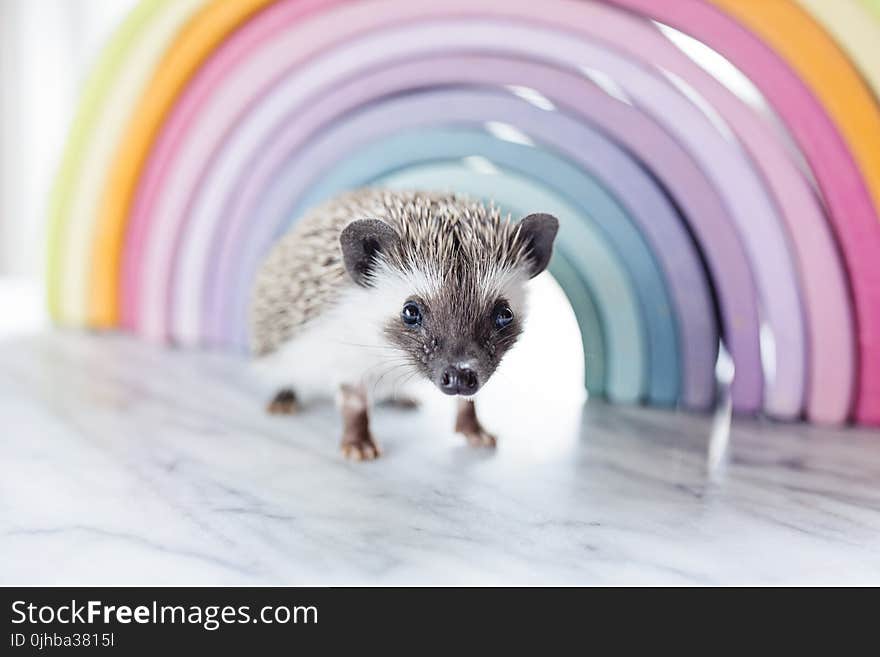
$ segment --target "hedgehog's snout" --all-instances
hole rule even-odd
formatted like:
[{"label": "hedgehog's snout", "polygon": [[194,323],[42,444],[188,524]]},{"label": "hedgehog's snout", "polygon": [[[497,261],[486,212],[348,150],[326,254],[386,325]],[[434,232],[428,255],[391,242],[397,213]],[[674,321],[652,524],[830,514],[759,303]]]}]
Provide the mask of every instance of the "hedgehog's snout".
[{"label": "hedgehog's snout", "polygon": [[443,369],[436,380],[436,384],[443,393],[450,395],[462,395],[469,396],[475,394],[480,386],[479,378],[476,372],[469,367],[456,365],[450,365]]}]

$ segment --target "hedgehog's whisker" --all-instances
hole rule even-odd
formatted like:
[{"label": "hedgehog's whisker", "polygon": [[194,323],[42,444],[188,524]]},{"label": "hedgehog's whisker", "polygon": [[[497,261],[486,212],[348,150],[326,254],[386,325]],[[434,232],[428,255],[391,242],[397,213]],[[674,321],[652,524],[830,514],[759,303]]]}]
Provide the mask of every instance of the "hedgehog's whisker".
[{"label": "hedgehog's whisker", "polygon": [[335,340],[334,342],[342,345],[363,348],[376,349],[380,350],[393,351],[398,350],[397,347],[390,345],[362,344],[338,340]]},{"label": "hedgehog's whisker", "polygon": [[408,360],[404,357],[395,357],[393,358],[385,359],[374,364],[369,367],[361,373],[361,378],[365,379],[377,369],[391,364],[395,367],[403,366]]},{"label": "hedgehog's whisker", "polygon": [[382,367],[389,365],[398,366],[404,364],[407,359],[402,356],[396,356],[394,357],[387,357],[380,360],[366,369],[362,374],[363,377]]},{"label": "hedgehog's whisker", "polygon": [[401,387],[404,387],[408,385],[419,373],[418,371],[412,371],[408,377],[402,382]]},{"label": "hedgehog's whisker", "polygon": [[378,377],[372,381],[371,390],[372,396],[375,397],[378,395],[379,390],[379,386],[382,380],[386,376],[392,372],[393,372],[405,366],[401,364],[390,367],[390,368],[385,371]]},{"label": "hedgehog's whisker", "polygon": [[398,364],[393,366],[381,374],[375,381],[373,385],[373,392],[375,393],[379,385],[384,378],[389,374],[405,366],[405,364]]},{"label": "hedgehog's whisker", "polygon": [[397,378],[392,386],[392,398],[396,398],[397,394],[401,387],[405,386],[418,372],[418,371],[411,368],[409,372],[404,372],[401,376]]}]

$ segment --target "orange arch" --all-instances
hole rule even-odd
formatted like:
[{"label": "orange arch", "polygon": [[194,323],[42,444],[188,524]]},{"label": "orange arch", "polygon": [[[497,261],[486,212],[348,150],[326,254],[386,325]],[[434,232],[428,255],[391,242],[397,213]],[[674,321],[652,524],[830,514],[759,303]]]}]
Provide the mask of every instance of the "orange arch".
[{"label": "orange arch", "polygon": [[104,189],[96,222],[92,253],[87,319],[89,325],[96,327],[113,327],[119,323],[118,284],[126,218],[131,204],[139,175],[161,124],[187,82],[202,63],[236,27],[274,0],[213,0],[196,14],[184,28],[164,55],[131,118],[117,149]]},{"label": "orange arch", "polygon": [[716,5],[735,18],[786,59],[830,114],[860,169],[879,215],[880,211],[880,110],[870,90],[850,60],[829,35],[803,10],[789,0],[710,0]]}]

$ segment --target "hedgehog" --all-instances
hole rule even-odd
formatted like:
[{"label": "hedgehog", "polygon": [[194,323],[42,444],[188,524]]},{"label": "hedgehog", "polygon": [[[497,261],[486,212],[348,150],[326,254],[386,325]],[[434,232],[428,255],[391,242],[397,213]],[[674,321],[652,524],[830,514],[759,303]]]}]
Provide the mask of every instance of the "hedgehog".
[{"label": "hedgehog", "polygon": [[369,426],[370,407],[379,400],[415,407],[416,403],[406,391],[414,383],[427,380],[443,393],[458,397],[454,428],[473,446],[494,447],[497,439],[478,420],[474,399],[522,332],[526,312],[525,283],[548,267],[559,225],[555,216],[534,213],[515,223],[497,208],[458,194],[366,188],[342,194],[310,210],[270,249],[257,274],[251,299],[249,325],[255,368],[275,392],[266,409],[272,414],[296,413],[309,399],[335,397],[343,422],[341,452],[347,459],[372,460],[381,454]]}]

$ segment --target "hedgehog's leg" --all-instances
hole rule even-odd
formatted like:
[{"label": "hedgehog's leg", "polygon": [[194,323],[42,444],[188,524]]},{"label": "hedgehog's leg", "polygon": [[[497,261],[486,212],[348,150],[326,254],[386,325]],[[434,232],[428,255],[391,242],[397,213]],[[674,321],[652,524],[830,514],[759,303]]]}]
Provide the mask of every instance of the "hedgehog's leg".
[{"label": "hedgehog's leg", "polygon": [[341,444],[341,450],[344,456],[356,460],[371,460],[376,458],[380,455],[380,451],[372,436],[369,426],[368,405],[366,392],[363,386],[356,386],[344,384],[340,386],[338,402],[342,415],[344,428]]},{"label": "hedgehog's leg", "polygon": [[280,390],[269,403],[266,409],[269,414],[296,414],[300,409],[295,392],[292,389],[286,388]]},{"label": "hedgehog's leg", "polygon": [[477,417],[474,402],[466,399],[459,399],[458,404],[458,410],[455,425],[455,431],[465,436],[470,445],[476,447],[496,447],[496,438],[485,430]]}]

